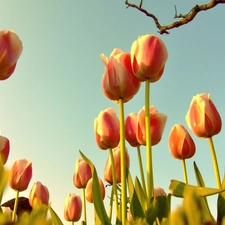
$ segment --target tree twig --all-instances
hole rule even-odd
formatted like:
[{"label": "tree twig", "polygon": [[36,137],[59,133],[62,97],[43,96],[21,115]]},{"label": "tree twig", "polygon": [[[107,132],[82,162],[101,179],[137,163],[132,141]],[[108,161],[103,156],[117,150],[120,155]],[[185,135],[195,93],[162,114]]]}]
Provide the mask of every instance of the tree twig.
[{"label": "tree twig", "polygon": [[135,4],[131,3],[127,0],[125,0],[125,4],[128,6],[125,8],[130,8],[128,7],[134,8],[140,11],[146,15],[154,20],[155,24],[159,31],[157,31],[161,34],[169,34],[168,30],[175,28],[177,28],[183,25],[187,24],[192,21],[199,12],[208,10],[214,7],[219,4],[224,4],[225,2],[225,0],[212,0],[208,3],[200,5],[196,5],[191,9],[189,13],[185,14],[177,14],[177,9],[175,5],[175,14],[174,18],[177,19],[181,19],[168,25],[164,25],[162,26],[159,22],[158,18],[153,14],[147,11],[146,9],[142,8],[143,0],[140,0],[140,2],[139,6]]}]

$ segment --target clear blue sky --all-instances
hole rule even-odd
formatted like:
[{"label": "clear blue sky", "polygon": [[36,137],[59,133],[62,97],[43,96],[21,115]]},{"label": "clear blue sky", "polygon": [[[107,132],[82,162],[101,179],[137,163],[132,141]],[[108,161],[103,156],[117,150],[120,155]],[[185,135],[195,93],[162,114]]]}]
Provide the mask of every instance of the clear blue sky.
[{"label": "clear blue sky", "polygon": [[[24,49],[14,74],[7,80],[0,83],[0,124],[1,134],[9,138],[11,142],[11,150],[9,159],[6,165],[8,168],[17,159],[25,158],[33,162],[33,177],[28,189],[38,180],[49,188],[52,206],[64,222],[63,213],[64,201],[69,193],[82,193],[73,186],[72,178],[76,159],[79,157],[78,148],[93,161],[97,168],[99,176],[103,177],[103,170],[108,152],[99,150],[96,144],[93,129],[94,120],[102,109],[113,107],[118,111],[118,106],[109,100],[103,95],[101,87],[101,79],[104,68],[99,56],[103,52],[107,57],[116,46],[129,53],[132,42],[139,36],[150,33],[158,34],[155,25],[152,20],[134,9],[126,9],[124,1],[100,0],[96,1],[54,0],[24,1],[2,0],[0,10],[0,29],[10,29],[15,31],[23,42]],[[153,148],[154,176],[155,186],[163,187],[167,192],[171,179],[183,180],[181,162],[172,158],[167,147],[168,134],[175,123],[180,123],[186,126],[185,117],[192,97],[199,93],[210,93],[213,100],[223,120],[225,116],[225,94],[224,90],[225,78],[225,8],[223,4],[209,11],[198,14],[195,20],[189,24],[180,28],[172,30],[170,34],[161,36],[168,49],[169,56],[163,76],[159,82],[152,84],[151,89],[151,104],[155,106],[159,112],[166,114],[168,118],[162,141]],[[196,185],[192,161],[197,162],[206,184],[211,187],[216,187],[210,153],[207,140],[197,138],[190,132],[196,143],[197,151],[195,156],[187,162],[189,182]],[[179,13],[187,13],[193,5],[204,1],[175,1],[169,2],[157,1],[144,1],[144,7],[157,15],[163,24],[173,23],[174,9],[175,3]],[[224,142],[225,133],[223,128],[221,133],[214,138],[221,174],[223,178],[225,161]],[[132,112],[137,112],[144,106],[144,84],[138,94],[129,102],[125,104],[125,114]],[[131,172],[133,176],[138,175],[137,158],[136,150],[127,145],[131,160]],[[14,197],[14,191],[6,189],[4,200]],[[90,219],[92,215],[91,205],[88,204]],[[20,196],[28,196],[29,191],[24,191]],[[216,207],[215,199],[211,203],[212,209]],[[145,159],[145,150],[142,146],[143,155]]]}]

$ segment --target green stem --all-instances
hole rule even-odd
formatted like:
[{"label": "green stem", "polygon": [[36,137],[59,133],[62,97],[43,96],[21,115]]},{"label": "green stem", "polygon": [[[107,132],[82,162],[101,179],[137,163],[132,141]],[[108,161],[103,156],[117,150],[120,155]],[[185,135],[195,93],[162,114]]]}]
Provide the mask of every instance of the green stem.
[{"label": "green stem", "polygon": [[74,221],[72,221],[72,225],[74,225]]},{"label": "green stem", "polygon": [[82,188],[82,195],[83,209],[83,219],[86,225],[87,218],[86,213],[86,203],[85,192],[85,188]]},{"label": "green stem", "polygon": [[184,158],[182,161],[183,173],[184,177],[184,181],[187,185],[188,183],[187,173],[186,166],[186,162]]},{"label": "green stem", "polygon": [[153,175],[152,156],[151,140],[150,125],[150,114],[149,110],[150,104],[150,83],[149,79],[146,80],[145,95],[145,117],[146,135],[146,158],[147,176],[147,195],[148,199],[149,199],[154,196],[154,188]]},{"label": "green stem", "polygon": [[19,195],[19,191],[18,190],[14,190],[16,191],[16,196],[14,204],[14,208],[12,218],[12,222],[15,222],[16,214],[18,206]]},{"label": "green stem", "polygon": [[113,183],[113,189],[115,204],[116,215],[118,218],[118,202],[117,189],[116,174],[115,164],[114,159],[114,154],[111,147],[110,149],[109,147],[110,158],[112,167]]},{"label": "green stem", "polygon": [[112,218],[112,214],[113,200],[113,194],[114,196],[113,190],[113,186],[111,189],[110,203],[109,206],[109,211],[108,216],[111,223]]},{"label": "green stem", "polygon": [[142,159],[140,150],[140,146],[137,146],[138,159],[140,171],[141,178],[142,182],[143,190],[146,196],[146,187],[144,175],[143,168]]},{"label": "green stem", "polygon": [[214,146],[213,142],[212,137],[209,137],[208,139],[210,147],[210,149],[212,157],[214,170],[216,181],[217,186],[220,190],[221,186],[221,183],[219,170],[218,165],[217,159]]},{"label": "green stem", "polygon": [[126,162],[125,143],[125,139],[124,120],[124,106],[123,99],[119,99],[119,105],[120,123],[120,151],[121,169],[121,189],[122,187],[121,191],[122,213],[122,224],[124,225],[126,224],[127,214],[127,202],[126,177]]}]

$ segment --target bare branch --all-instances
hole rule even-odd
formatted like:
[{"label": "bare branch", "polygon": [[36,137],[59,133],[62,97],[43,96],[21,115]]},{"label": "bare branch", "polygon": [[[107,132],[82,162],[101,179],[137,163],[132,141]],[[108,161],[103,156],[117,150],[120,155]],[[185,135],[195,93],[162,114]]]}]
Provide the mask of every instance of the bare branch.
[{"label": "bare branch", "polygon": [[169,34],[168,30],[175,28],[177,28],[183,25],[187,24],[192,21],[199,12],[208,10],[214,7],[219,4],[224,4],[225,2],[225,0],[212,0],[208,3],[200,5],[197,5],[192,8],[189,13],[185,14],[177,14],[177,9],[175,5],[175,14],[174,18],[177,19],[181,19],[168,25],[164,25],[162,26],[159,22],[158,18],[153,14],[148,12],[146,9],[142,8],[142,6],[143,0],[140,0],[140,2],[139,6],[131,3],[126,0],[125,3],[127,6],[128,9],[130,7],[135,8],[143,13],[147,16],[152,18],[154,21],[156,26],[159,30],[159,33],[162,34]]}]

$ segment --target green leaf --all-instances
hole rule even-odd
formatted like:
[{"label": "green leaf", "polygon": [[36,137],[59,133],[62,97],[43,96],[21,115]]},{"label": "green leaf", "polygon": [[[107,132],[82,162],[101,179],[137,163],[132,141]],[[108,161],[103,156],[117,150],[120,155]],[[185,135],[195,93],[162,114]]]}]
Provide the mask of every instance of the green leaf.
[{"label": "green leaf", "polygon": [[49,209],[52,221],[54,225],[63,225],[62,221],[60,219],[53,209],[51,209],[53,208],[49,206]]},{"label": "green leaf", "polygon": [[8,176],[8,172],[5,171],[3,165],[0,165],[0,206],[1,204],[2,198],[5,186],[7,182]]},{"label": "green leaf", "polygon": [[[218,195],[217,206],[217,224],[221,224],[222,222],[222,220],[225,215],[225,192],[223,192]],[[222,182],[222,188],[225,188],[225,174]]]},{"label": "green leaf", "polygon": [[[215,222],[215,220],[210,211],[206,197],[201,197],[199,201],[201,201],[201,204],[203,208],[202,210],[203,214],[202,213],[203,219],[206,222],[211,221]],[[194,166],[195,174],[198,186],[201,187],[205,187],[204,181],[200,172],[195,162],[194,161]]]},{"label": "green leaf", "polygon": [[196,194],[201,197],[209,196],[220,193],[224,191],[225,191],[225,189],[218,189],[214,188],[200,187],[192,185],[187,184],[176,180],[171,180],[170,187],[169,185],[169,190],[171,190],[171,194],[174,196],[179,197],[184,197],[184,195],[191,191],[195,191]]},{"label": "green leaf", "polygon": [[132,216],[134,219],[137,218],[145,218],[145,214],[142,207],[138,197],[136,191],[134,187],[130,173],[128,172],[127,178],[128,184],[128,188],[130,199],[130,209]]},{"label": "green leaf", "polygon": [[136,176],[135,181],[135,189],[139,200],[142,207],[143,211],[146,211],[147,209],[147,197],[144,191],[138,178]]},{"label": "green leaf", "polygon": [[89,165],[92,171],[93,184],[92,188],[92,192],[94,204],[94,207],[99,218],[102,224],[107,225],[111,225],[111,223],[107,215],[103,202],[101,191],[99,183],[98,176],[94,165],[80,150],[79,152],[81,156]]}]

